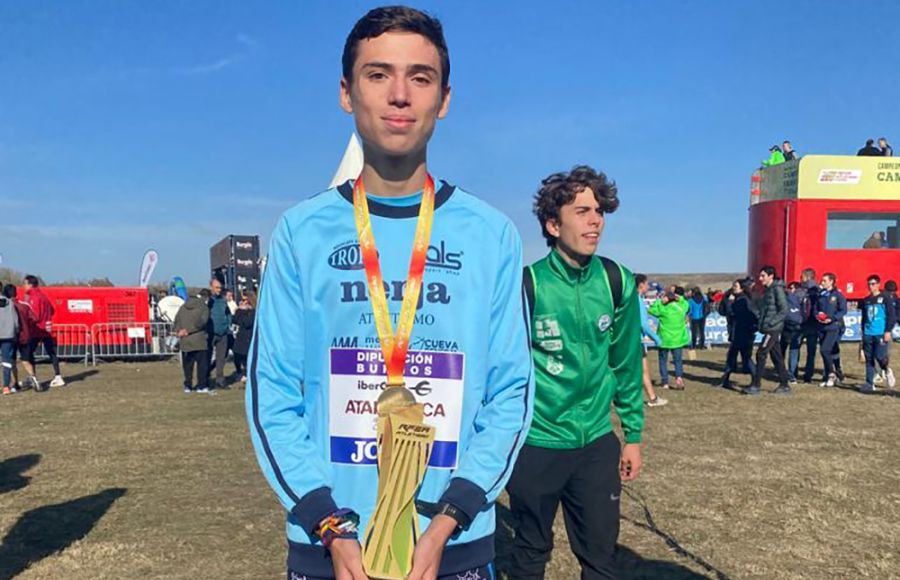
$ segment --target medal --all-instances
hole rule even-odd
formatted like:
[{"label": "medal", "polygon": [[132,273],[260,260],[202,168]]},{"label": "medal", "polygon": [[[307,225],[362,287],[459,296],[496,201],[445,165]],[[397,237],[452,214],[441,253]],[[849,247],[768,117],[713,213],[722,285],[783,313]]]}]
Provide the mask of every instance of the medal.
[{"label": "medal", "polygon": [[402,580],[411,571],[413,550],[419,534],[418,519],[414,503],[416,494],[423,480],[435,437],[435,428],[424,424],[424,408],[404,385],[403,375],[419,296],[421,289],[434,212],[435,192],[433,177],[426,174],[403,300],[395,334],[390,315],[362,177],[356,180],[353,191],[354,214],[372,310],[387,373],[386,388],[378,398],[377,443],[378,487],[375,511],[366,528],[363,538],[363,563],[366,574],[373,578],[389,580]]}]

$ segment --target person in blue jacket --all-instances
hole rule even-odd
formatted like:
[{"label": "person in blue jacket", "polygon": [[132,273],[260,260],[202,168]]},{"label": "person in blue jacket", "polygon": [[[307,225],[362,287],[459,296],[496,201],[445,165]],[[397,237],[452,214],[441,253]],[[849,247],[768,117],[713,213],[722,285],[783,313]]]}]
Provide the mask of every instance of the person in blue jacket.
[{"label": "person in blue jacket", "polygon": [[820,289],[815,307],[815,314],[819,327],[819,341],[824,367],[824,379],[820,386],[831,387],[842,381],[843,377],[836,360],[840,355],[840,337],[843,331],[843,318],[847,312],[847,305],[845,297],[836,287],[836,277],[834,273],[827,272],[823,274],[820,283]]},{"label": "person in blue jacket", "polygon": [[702,292],[699,287],[694,287],[691,291],[688,301],[691,335],[691,349],[694,350],[698,347],[702,349],[706,348],[705,334],[706,322],[708,316],[710,312],[709,299]]},{"label": "person in blue jacket", "polygon": [[[342,108],[353,116],[365,155],[360,177],[323,192],[284,212],[272,234],[250,351],[246,406],[251,437],[259,465],[287,514],[288,578],[365,580],[359,536],[374,512],[377,488],[376,401],[386,386],[385,369],[361,252],[353,201],[355,186],[363,186],[389,308],[395,323],[404,297],[423,191],[431,182],[426,164],[427,144],[438,120],[446,115],[450,100],[448,51],[439,21],[417,10],[399,6],[373,9],[356,23],[344,46],[340,99]],[[427,256],[404,372],[405,384],[425,410],[425,422],[436,429],[436,439],[416,503],[422,533],[415,546],[408,580],[493,577],[495,501],[507,482],[531,422],[534,389],[527,317],[523,305],[521,238],[511,221],[486,203],[444,180],[434,180],[434,211]]]},{"label": "person in blue jacket", "polygon": [[[646,275],[642,274],[634,274],[635,283],[639,299],[640,312],[641,316],[642,338],[649,338],[658,349],[662,341],[651,324],[647,306],[644,296],[648,288],[648,280]],[[665,406],[668,402],[668,400],[657,395],[653,386],[650,374],[647,358],[647,345],[643,345],[643,386],[645,394],[647,398],[646,403],[648,407],[658,407]]]},{"label": "person in blue jacket", "polygon": [[888,349],[892,339],[891,332],[896,323],[896,308],[892,297],[881,292],[881,280],[878,275],[874,274],[868,277],[867,282],[870,293],[861,304],[862,318],[862,335],[861,350],[864,354],[866,367],[866,376],[865,383],[860,390],[864,393],[875,393],[874,381],[876,373],[876,363],[883,369],[889,368],[888,361]]}]

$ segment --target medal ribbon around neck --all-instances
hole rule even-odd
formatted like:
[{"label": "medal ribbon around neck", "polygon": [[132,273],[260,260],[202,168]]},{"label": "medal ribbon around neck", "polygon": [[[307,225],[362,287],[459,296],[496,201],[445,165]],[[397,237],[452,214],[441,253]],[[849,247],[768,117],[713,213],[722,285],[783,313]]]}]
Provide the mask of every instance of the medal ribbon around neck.
[{"label": "medal ribbon around neck", "polygon": [[394,334],[375,241],[372,230],[367,198],[361,175],[355,182],[353,190],[353,200],[356,225],[376,327],[387,371],[387,387],[404,386],[403,376],[410,338],[415,321],[415,313],[423,281],[423,276],[433,220],[435,196],[434,181],[430,174],[426,174],[406,284],[396,334]]}]

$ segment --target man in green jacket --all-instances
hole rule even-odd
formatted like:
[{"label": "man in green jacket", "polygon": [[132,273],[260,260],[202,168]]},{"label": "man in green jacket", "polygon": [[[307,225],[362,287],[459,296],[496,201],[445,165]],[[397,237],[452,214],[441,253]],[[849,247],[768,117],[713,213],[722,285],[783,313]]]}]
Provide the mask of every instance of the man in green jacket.
[{"label": "man in green jacket", "polygon": [[[531,311],[531,340],[536,382],[533,422],[507,488],[512,512],[517,525],[510,578],[521,580],[541,579],[552,550],[552,525],[558,505],[562,503],[570,544],[581,566],[583,579],[615,578],[612,558],[618,535],[621,482],[636,479],[641,467],[640,443],[643,424],[641,322],[639,304],[632,273],[616,263],[594,255],[608,214],[619,206],[616,185],[587,166],[577,166],[569,173],[557,173],[545,179],[535,199],[534,209],[551,250],[547,256],[525,269],[525,289]],[[611,405],[615,406],[624,429],[624,449],[612,428]]]}]

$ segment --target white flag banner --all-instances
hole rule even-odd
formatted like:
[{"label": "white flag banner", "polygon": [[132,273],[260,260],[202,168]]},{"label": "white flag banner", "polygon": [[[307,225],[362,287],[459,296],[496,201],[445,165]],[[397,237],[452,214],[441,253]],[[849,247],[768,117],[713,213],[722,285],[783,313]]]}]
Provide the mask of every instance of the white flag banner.
[{"label": "white flag banner", "polygon": [[351,136],[339,166],[335,174],[330,183],[329,188],[335,187],[350,179],[356,179],[359,175],[363,167],[363,150],[359,141],[354,132]]},{"label": "white flag banner", "polygon": [[140,271],[139,287],[145,288],[149,285],[150,279],[158,261],[158,254],[155,250],[151,249],[144,254]]}]

